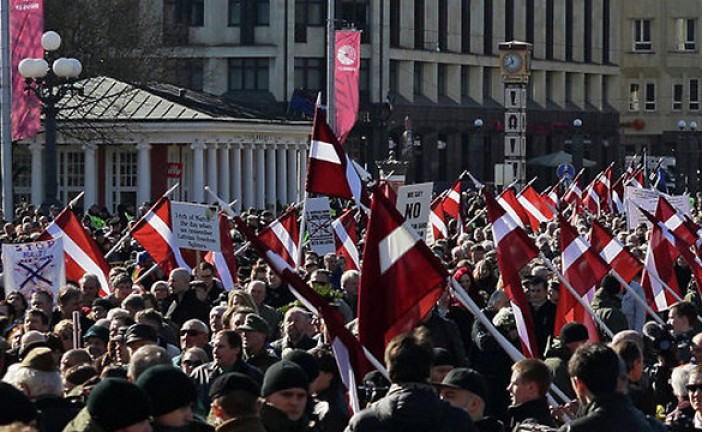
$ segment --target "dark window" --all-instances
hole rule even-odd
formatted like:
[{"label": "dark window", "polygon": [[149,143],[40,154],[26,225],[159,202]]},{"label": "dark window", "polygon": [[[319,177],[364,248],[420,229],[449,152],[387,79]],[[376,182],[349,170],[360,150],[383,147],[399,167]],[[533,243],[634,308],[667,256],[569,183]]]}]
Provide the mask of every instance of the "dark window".
[{"label": "dark window", "polygon": [[360,62],[359,85],[359,99],[361,104],[370,103],[370,75],[371,77],[370,68],[370,59],[361,59]]},{"label": "dark window", "polygon": [[645,83],[645,92],[644,111],[656,111],[656,92],[655,83]]},{"label": "dark window", "polygon": [[230,91],[243,90],[267,90],[269,87],[269,58],[237,58],[235,59],[229,59],[229,79],[228,88]]},{"label": "dark window", "polygon": [[321,58],[295,58],[295,88],[307,89],[308,93],[313,93],[321,91],[326,88],[326,78],[325,59]]},{"label": "dark window", "polygon": [[700,107],[699,79],[689,79],[689,111],[699,111]]},{"label": "dark window", "polygon": [[585,0],[584,7],[584,50],[583,57],[585,63],[592,63],[592,24],[593,20],[592,13],[593,13],[592,6],[592,0]]},{"label": "dark window", "polygon": [[446,88],[447,72],[447,68],[445,64],[437,64],[437,90],[438,96],[446,96],[447,91]]},{"label": "dark window", "polygon": [[341,19],[344,24],[352,25],[357,29],[362,31],[361,36],[361,43],[370,43],[370,17],[368,0],[342,0],[340,6],[340,12],[336,16]]},{"label": "dark window", "polygon": [[483,22],[484,26],[483,37],[484,35],[483,44],[483,55],[491,55],[493,51],[493,8],[493,0],[484,0],[484,17]]},{"label": "dark window", "polygon": [[683,106],[683,85],[678,83],[674,83],[672,91],[673,92],[672,109],[674,111],[681,111]]},{"label": "dark window", "polygon": [[638,19],[634,21],[634,51],[652,51],[651,26],[651,19]]},{"label": "dark window", "polygon": [[307,27],[315,27],[324,26],[326,21],[326,0],[296,0],[295,5],[295,42],[303,43],[307,41]]},{"label": "dark window", "polygon": [[438,31],[439,29],[438,38],[439,50],[448,50],[448,7],[447,0],[439,0],[439,18]]},{"label": "dark window", "polygon": [[470,53],[471,37],[471,0],[463,0],[461,12],[461,53]]},{"label": "dark window", "polygon": [[188,0],[185,7],[186,21],[189,26],[196,27],[204,26],[204,0]]},{"label": "dark window", "polygon": [[425,31],[424,22],[424,0],[415,0],[414,21],[414,49],[424,49],[424,29]]},{"label": "dark window", "polygon": [[461,68],[461,95],[464,99],[470,96],[470,67],[463,65]]},{"label": "dark window", "polygon": [[228,15],[228,22],[229,26],[237,26],[241,25],[242,9],[242,4],[243,0],[229,0]]},{"label": "dark window", "polygon": [[422,87],[423,75],[422,70],[423,68],[421,62],[414,62],[414,95],[422,95]]},{"label": "dark window", "polygon": [[526,0],[526,36],[527,42],[534,43],[534,0]]},{"label": "dark window", "polygon": [[399,66],[399,62],[396,60],[390,60],[389,73],[389,90],[394,93],[398,93],[399,91],[398,85],[399,79],[398,80]]},{"label": "dark window", "polygon": [[492,77],[491,73],[492,71],[488,66],[483,69],[483,99],[488,100],[492,100]]},{"label": "dark window", "polygon": [[546,0],[546,15],[545,44],[545,58],[548,60],[552,60],[554,57],[554,0]]},{"label": "dark window", "polygon": [[203,88],[203,59],[200,58],[196,59],[182,59],[178,60],[177,66],[173,68],[176,72],[176,79],[179,86],[189,89],[201,91]]},{"label": "dark window", "polygon": [[254,8],[254,21],[255,25],[262,26],[268,26],[270,23],[270,0],[254,0],[253,4]]},{"label": "dark window", "polygon": [[602,11],[603,11],[602,22],[602,64],[609,64],[610,60],[610,52],[609,54],[610,46],[610,27],[611,23],[610,4],[610,0],[603,0]]},{"label": "dark window", "polygon": [[514,0],[505,0],[505,41],[510,41],[514,39]]},{"label": "dark window", "polygon": [[391,0],[390,5],[390,47],[401,47],[401,40],[400,36],[401,30],[401,0]]},{"label": "dark window", "polygon": [[229,0],[228,16],[229,26],[238,26],[243,24],[241,23],[253,23],[253,25],[269,25],[270,21],[270,4],[269,0]]},{"label": "dark window", "polygon": [[565,61],[572,61],[573,59],[573,0],[566,0],[565,5]]}]

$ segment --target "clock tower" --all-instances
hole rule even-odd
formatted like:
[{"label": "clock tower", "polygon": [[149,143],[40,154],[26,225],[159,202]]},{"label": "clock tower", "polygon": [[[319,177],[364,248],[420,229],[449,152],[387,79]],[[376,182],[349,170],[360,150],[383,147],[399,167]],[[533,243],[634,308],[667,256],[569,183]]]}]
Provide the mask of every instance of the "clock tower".
[{"label": "clock tower", "polygon": [[532,45],[526,42],[512,41],[498,44],[500,70],[504,80],[504,104],[505,108],[504,129],[504,148],[505,162],[503,166],[502,178],[505,185],[515,181],[520,185],[524,185],[526,181],[526,131],[527,85],[529,80]]}]

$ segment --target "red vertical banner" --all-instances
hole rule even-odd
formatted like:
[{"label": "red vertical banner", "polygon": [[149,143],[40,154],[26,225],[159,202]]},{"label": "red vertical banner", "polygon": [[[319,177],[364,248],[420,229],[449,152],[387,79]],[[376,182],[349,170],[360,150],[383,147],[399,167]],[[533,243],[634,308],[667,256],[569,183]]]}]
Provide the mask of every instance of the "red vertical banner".
[{"label": "red vertical banner", "polygon": [[12,89],[12,140],[18,140],[36,135],[40,129],[40,119],[41,109],[39,100],[33,95],[24,92],[24,79],[17,69],[20,61],[25,58],[43,58],[44,53],[41,44],[41,39],[43,32],[43,0],[11,0],[10,17],[10,34]]},{"label": "red vertical banner", "polygon": [[360,31],[337,31],[335,35],[336,47],[334,78],[335,78],[335,93],[336,133],[339,143],[343,145],[346,137],[353,127],[357,117],[359,102],[360,49]]}]

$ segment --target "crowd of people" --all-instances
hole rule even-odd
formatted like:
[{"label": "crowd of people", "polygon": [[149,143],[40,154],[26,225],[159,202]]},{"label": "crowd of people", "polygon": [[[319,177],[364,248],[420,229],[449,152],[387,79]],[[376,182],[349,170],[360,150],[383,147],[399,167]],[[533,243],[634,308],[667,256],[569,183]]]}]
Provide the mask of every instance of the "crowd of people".
[{"label": "crowd of people", "polygon": [[[269,431],[497,431],[534,430],[611,431],[702,430],[702,302],[686,261],[677,260],[674,267],[679,286],[687,288],[685,299],[661,314],[666,326],[656,323],[615,278],[606,275],[596,293],[591,308],[615,334],[611,341],[603,331],[594,344],[585,325],[572,321],[553,335],[560,287],[556,276],[537,259],[521,270],[534,324],[540,359],[512,360],[486,326],[477,320],[447,290],[430,313],[421,319],[414,331],[400,335],[387,344],[384,360],[388,375],[374,370],[357,383],[363,410],[354,414],[322,321],[298,303],[282,279],[250,247],[237,255],[238,283],[231,291],[225,290],[212,264],[202,261],[192,269],[150,270],[155,262],[138,242],[118,242],[149,207],[145,205],[135,210],[121,206],[114,215],[93,205],[81,219],[104,254],[116,244],[121,246],[110,257],[109,287],[101,287],[97,275],[86,274],[78,281],[70,281],[56,293],[37,291],[27,298],[16,287],[0,289],[0,427],[10,430],[69,431]],[[429,245],[464,291],[482,308],[482,312],[517,349],[521,349],[514,312],[502,286],[490,224],[478,215],[486,205],[479,195],[469,191],[463,195],[465,220],[473,222],[458,235],[455,220],[450,223],[451,238]],[[346,269],[344,258],[335,254],[319,256],[308,249],[298,270],[302,278],[337,308],[349,328],[355,330],[360,272]],[[4,225],[0,243],[33,241],[60,211],[52,207],[47,215],[26,204],[15,212],[15,220]],[[642,258],[648,244],[645,224],[628,231],[623,216],[603,215],[600,219],[633,253]],[[541,251],[559,265],[558,223],[552,222],[531,233]],[[276,218],[274,212],[249,209],[240,216],[253,231],[259,231]],[[574,226],[586,234],[592,217],[582,215]],[[571,400],[549,399],[552,386],[556,387]],[[232,239],[241,246],[245,240],[232,222]],[[643,295],[643,288],[635,281],[631,286]],[[101,288],[111,293],[100,298]]]}]

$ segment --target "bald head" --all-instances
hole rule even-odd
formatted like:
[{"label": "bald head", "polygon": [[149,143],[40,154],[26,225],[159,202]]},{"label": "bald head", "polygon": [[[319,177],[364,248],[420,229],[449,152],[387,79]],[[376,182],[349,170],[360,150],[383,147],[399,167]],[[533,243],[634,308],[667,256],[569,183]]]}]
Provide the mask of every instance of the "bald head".
[{"label": "bald head", "polygon": [[170,291],[174,294],[179,295],[183,293],[188,289],[191,278],[190,273],[186,269],[182,268],[177,268],[172,270],[169,276],[169,283]]}]

